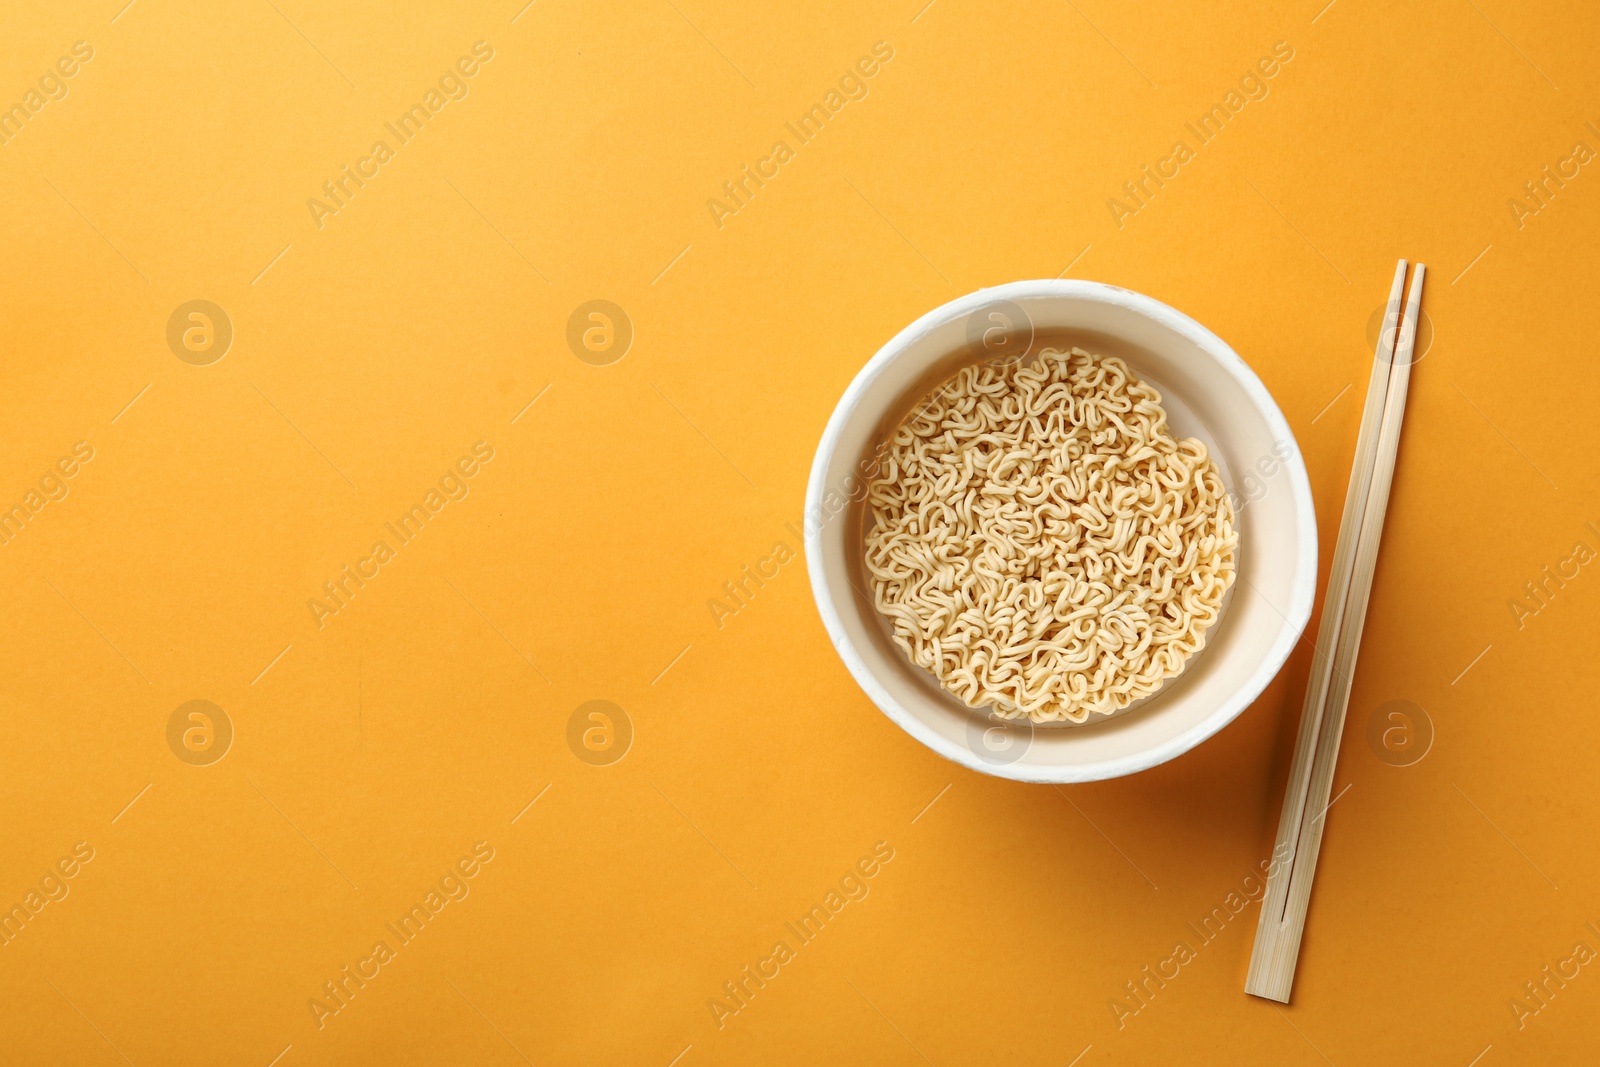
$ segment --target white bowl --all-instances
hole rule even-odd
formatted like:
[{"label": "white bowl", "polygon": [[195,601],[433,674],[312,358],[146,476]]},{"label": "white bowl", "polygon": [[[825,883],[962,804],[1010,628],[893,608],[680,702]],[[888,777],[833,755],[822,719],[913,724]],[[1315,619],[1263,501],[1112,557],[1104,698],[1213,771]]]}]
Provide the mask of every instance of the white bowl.
[{"label": "white bowl", "polygon": [[[1108,285],[1070,279],[1015,282],[962,297],[927,313],[888,342],[857,375],[836,407],[821,440],[809,479],[805,517],[806,555],[817,608],[839,655],[868,697],[906,732],[939,754],[975,770],[1024,781],[1070,783],[1121,777],[1173,759],[1218,732],[1258,696],[1280,668],[1309,621],[1318,569],[1316,524],[1307,475],[1289,425],[1260,380],[1227,344],[1192,319],[1150,297]],[[1000,723],[945,692],[893,642],[890,628],[871,603],[863,559],[865,472],[875,451],[908,411],[964,364],[1019,350],[1031,340],[1031,350],[1077,344],[1100,355],[1117,356],[1160,391],[1175,436],[1196,436],[1206,443],[1238,508],[1238,570],[1224,612],[1182,674],[1119,716],[1066,727]]]}]

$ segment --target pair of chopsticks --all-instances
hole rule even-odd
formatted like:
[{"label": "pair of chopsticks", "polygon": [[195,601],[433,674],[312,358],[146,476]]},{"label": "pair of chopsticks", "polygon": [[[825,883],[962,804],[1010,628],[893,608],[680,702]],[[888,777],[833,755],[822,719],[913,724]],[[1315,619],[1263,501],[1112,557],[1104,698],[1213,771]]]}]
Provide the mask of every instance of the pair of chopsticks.
[{"label": "pair of chopsticks", "polygon": [[1300,948],[1333,778],[1397,454],[1416,336],[1425,266],[1416,264],[1401,326],[1401,300],[1408,263],[1398,261],[1366,397],[1352,473],[1340,527],[1269,877],[1245,986],[1247,993],[1288,1004]]}]

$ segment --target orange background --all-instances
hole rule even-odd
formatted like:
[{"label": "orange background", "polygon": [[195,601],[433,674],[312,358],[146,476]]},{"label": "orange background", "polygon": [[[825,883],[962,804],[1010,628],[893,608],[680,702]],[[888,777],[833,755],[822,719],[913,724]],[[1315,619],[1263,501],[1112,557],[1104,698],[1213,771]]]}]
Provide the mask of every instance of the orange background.
[{"label": "orange background", "polygon": [[[1600,964],[1585,965],[1519,1028],[1510,1001],[1583,942],[1600,949],[1593,685],[1600,579],[1587,564],[1520,627],[1507,602],[1600,525],[1600,481],[1592,461],[1600,179],[1587,164],[1522,223],[1506,203],[1600,126],[1595,12],[1580,4],[1255,3],[1155,15],[1114,4],[832,3],[783,12],[712,0],[362,5],[97,0],[12,7],[0,45],[0,103],[17,102],[81,39],[94,54],[0,149],[1,224],[0,504],[20,503],[76,441],[95,452],[0,552],[1,904],[20,903],[79,841],[94,855],[0,952],[7,1064],[1021,1063],[1572,1063],[1600,1056]],[[1237,916],[1131,1018],[1109,1006],[1269,855],[1308,662],[1307,643],[1253,708],[1192,754],[1127,780],[1057,789],[981,777],[938,759],[899,731],[860,694],[824,638],[799,558],[719,627],[706,602],[792,535],[813,450],[837,397],[877,346],[930,307],[985,285],[1065,273],[1152,293],[1216,330],[1260,373],[1299,436],[1330,556],[1371,356],[1365,331],[1400,255],[1427,263],[1435,343],[1413,377],[1407,426],[1292,1007],[1281,1010],[1241,992],[1256,908]],[[494,57],[321,228],[307,205],[480,40]],[[708,1005],[879,842],[894,851],[854,900],[719,1029]],[[1424,708],[1436,737],[1421,763],[1389,766],[1365,740],[1371,715],[1391,699]],[[635,333],[624,359],[596,367],[568,348],[568,316],[594,298],[623,307]],[[235,335],[220,361],[192,366],[167,346],[168,316],[193,298],[221,306]],[[196,767],[167,744],[173,709],[195,698],[218,704],[235,732],[224,759]],[[613,701],[632,728],[631,748],[609,766],[580,761],[567,722],[589,700]],[[404,548],[384,531],[481,440],[495,454]],[[784,131],[881,40],[894,54],[809,145]],[[1208,145],[1184,131],[1281,40],[1294,55]],[[386,930],[480,842],[495,854],[403,948]],[[396,556],[320,629],[306,603],[382,538]],[[796,155],[720,228],[706,202],[782,138]],[[1119,227],[1106,203],[1182,138],[1195,157]],[[384,939],[395,955],[322,1027],[307,1002]]]}]

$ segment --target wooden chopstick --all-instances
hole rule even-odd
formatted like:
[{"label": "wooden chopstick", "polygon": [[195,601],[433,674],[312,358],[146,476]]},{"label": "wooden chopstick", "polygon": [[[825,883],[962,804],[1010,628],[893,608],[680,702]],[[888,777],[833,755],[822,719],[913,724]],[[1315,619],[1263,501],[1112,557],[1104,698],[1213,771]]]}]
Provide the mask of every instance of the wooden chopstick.
[{"label": "wooden chopstick", "polygon": [[1396,331],[1407,262],[1398,263],[1378,344],[1335,553],[1279,829],[1246,984],[1246,992],[1285,1003],[1289,1001],[1332,785],[1333,777],[1391,484],[1408,388],[1426,267],[1415,266],[1403,327]]},{"label": "wooden chopstick", "polygon": [[1407,264],[1402,259],[1397,265],[1382,330],[1379,335],[1356,447],[1356,453],[1336,546],[1281,817],[1245,991],[1270,997],[1267,972],[1282,969],[1273,963],[1278,955],[1293,859],[1309,791],[1311,766],[1332,671],[1333,659],[1349,589],[1349,577],[1371,478],[1372,463],[1388,385],[1388,375]]}]

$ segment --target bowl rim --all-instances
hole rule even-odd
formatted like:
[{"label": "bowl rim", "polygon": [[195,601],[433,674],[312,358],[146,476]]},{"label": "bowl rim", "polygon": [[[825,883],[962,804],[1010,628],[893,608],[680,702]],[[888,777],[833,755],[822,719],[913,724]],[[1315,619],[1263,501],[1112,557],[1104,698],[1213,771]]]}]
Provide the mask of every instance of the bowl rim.
[{"label": "bowl rim", "polygon": [[[1318,532],[1309,479],[1298,443],[1283,414],[1258,376],[1224,340],[1189,316],[1148,295],[1105,283],[1074,279],[1023,280],[974,291],[931,309],[888,340],[857,373],[833,410],[819,443],[808,478],[804,517],[804,544],[813,597],[832,645],[859,686],[879,710],[919,742],[941,756],[981,773],[1032,783],[1075,783],[1122,777],[1168,762],[1219,732],[1254,702],[1277,675],[1307,627],[1315,598],[1318,561]],[[923,336],[954,319],[997,300],[1037,300],[1041,298],[1067,298],[1112,304],[1141,315],[1189,339],[1236,381],[1271,428],[1274,439],[1296,442],[1291,456],[1282,462],[1292,496],[1300,553],[1286,607],[1273,606],[1284,618],[1284,625],[1254,671],[1204,719],[1162,743],[1122,757],[1069,765],[992,764],[930,727],[882,686],[849,636],[829,588],[822,547],[822,503],[827,490],[827,472],[845,430],[857,412],[863,394],[890,365]]]}]

